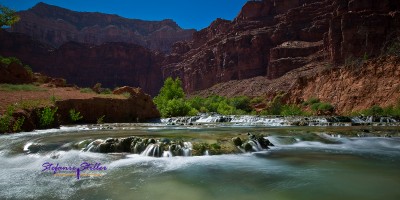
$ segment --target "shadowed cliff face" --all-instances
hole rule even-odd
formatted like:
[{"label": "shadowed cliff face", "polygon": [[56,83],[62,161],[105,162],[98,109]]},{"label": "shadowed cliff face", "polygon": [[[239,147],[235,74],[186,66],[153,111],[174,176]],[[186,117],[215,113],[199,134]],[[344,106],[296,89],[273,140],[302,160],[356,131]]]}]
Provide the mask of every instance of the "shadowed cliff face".
[{"label": "shadowed cliff face", "polygon": [[40,3],[27,11],[17,12],[22,19],[13,26],[11,31],[15,32],[24,33],[32,37],[32,38],[56,47],[60,46],[66,42],[72,41],[97,45],[108,42],[122,42],[136,44],[155,50],[163,52],[169,52],[173,43],[179,41],[191,39],[194,30],[187,30],[181,29],[173,20],[153,21],[147,21],[123,18],[116,15],[112,15],[99,13],[83,12],[76,12],[42,3]]},{"label": "shadowed cliff face", "polygon": [[159,89],[162,85],[163,81],[159,65],[164,55],[152,52],[145,48],[137,45],[122,43],[107,43],[100,45],[86,45],[72,42],[67,43],[56,49],[52,48],[32,39],[26,35],[20,34],[10,33],[0,30],[0,54],[4,56],[16,56],[32,67],[33,71],[43,73],[50,76],[57,77],[63,77],[70,83],[77,84],[82,87],[91,87],[98,82],[102,83],[103,87],[113,88],[117,86],[127,85],[141,87],[148,93],[152,95],[157,94]]}]

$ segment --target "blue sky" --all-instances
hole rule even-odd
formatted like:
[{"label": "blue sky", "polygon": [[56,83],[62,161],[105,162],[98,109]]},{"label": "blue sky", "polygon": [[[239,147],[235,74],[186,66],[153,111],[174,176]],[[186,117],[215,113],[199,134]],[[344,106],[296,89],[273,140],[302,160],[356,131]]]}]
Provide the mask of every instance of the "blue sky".
[{"label": "blue sky", "polygon": [[36,3],[41,2],[66,8],[77,11],[100,12],[119,15],[123,17],[130,18],[148,20],[153,20],[172,19],[178,23],[182,28],[190,28],[201,29],[206,27],[217,18],[221,18],[231,20],[236,17],[240,10],[247,0],[164,0],[88,0],[0,0],[0,4],[11,8],[15,10],[25,10],[33,7]]}]

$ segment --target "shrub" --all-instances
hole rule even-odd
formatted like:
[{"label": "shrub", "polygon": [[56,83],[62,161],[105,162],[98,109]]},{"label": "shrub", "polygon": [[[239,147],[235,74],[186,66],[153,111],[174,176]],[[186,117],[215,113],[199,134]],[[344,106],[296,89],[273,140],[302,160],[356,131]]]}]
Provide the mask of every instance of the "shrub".
[{"label": "shrub", "polygon": [[125,93],[122,93],[122,97],[123,96],[126,98],[130,98],[131,97],[131,93],[127,92],[123,92]]},{"label": "shrub", "polygon": [[15,109],[13,106],[8,106],[7,109],[6,113],[0,117],[0,132],[2,133],[10,131],[9,128],[13,117],[12,116],[13,113]]},{"label": "shrub", "polygon": [[180,99],[173,99],[168,101],[166,106],[161,112],[161,114],[165,117],[181,116],[185,116],[188,115],[189,111],[193,110],[192,109],[189,104],[185,102],[182,98],[178,98]]},{"label": "shrub", "polygon": [[76,122],[82,119],[84,117],[82,116],[81,115],[79,111],[78,113],[75,109],[71,109],[70,111],[69,109],[69,115],[72,122]]},{"label": "shrub", "polygon": [[239,97],[234,97],[230,99],[229,100],[229,104],[235,108],[238,109],[248,112],[251,112],[252,109],[250,105],[250,98],[245,96],[237,96]]},{"label": "shrub", "polygon": [[314,112],[327,114],[331,112],[333,112],[334,108],[331,104],[323,102],[319,102],[321,103],[315,103],[311,105],[311,108]]},{"label": "shrub", "polygon": [[362,114],[369,116],[379,116],[383,115],[384,111],[383,108],[377,105],[375,105],[370,108],[362,112]]},{"label": "shrub", "polygon": [[25,117],[21,116],[23,117],[20,117],[14,122],[12,130],[14,132],[19,132],[23,129],[22,128],[23,123],[24,125]]},{"label": "shrub", "polygon": [[105,116],[106,115],[101,116],[98,118],[97,119],[97,124],[104,124],[104,120]]},{"label": "shrub", "polygon": [[80,91],[82,93],[96,93],[90,88],[81,88]]},{"label": "shrub", "polygon": [[107,88],[103,88],[103,90],[102,88],[100,94],[107,95],[112,94],[112,93],[111,89]]},{"label": "shrub", "polygon": [[250,104],[258,104],[263,102],[264,98],[260,97],[255,97],[250,100]]},{"label": "shrub", "polygon": [[317,103],[321,102],[320,101],[320,99],[315,97],[312,97],[307,100],[308,101],[303,102],[303,105],[306,106],[311,105]]},{"label": "shrub", "polygon": [[305,112],[301,109],[302,108],[296,105],[284,105],[282,108],[281,112],[280,114],[284,116],[301,116],[305,115]]},{"label": "shrub", "polygon": [[235,108],[233,106],[229,105],[228,105],[226,101],[221,101],[218,105],[217,112],[220,114],[224,115],[228,115],[235,114]]},{"label": "shrub", "polygon": [[52,126],[54,124],[55,120],[55,113],[56,113],[58,108],[57,107],[53,109],[49,107],[45,107],[42,111],[39,112],[40,123],[40,127],[43,128],[48,128]]},{"label": "shrub", "polygon": [[4,57],[0,56],[0,62],[3,64],[7,65],[7,66],[11,64],[12,63],[16,63],[20,65],[22,65],[22,63],[18,58],[12,57]]}]

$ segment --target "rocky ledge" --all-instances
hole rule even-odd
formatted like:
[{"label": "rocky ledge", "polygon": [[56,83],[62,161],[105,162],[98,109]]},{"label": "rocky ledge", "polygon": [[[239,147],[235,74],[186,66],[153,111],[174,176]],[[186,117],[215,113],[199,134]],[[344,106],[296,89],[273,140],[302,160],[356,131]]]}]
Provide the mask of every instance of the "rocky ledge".
[{"label": "rocky ledge", "polygon": [[241,153],[248,152],[255,152],[269,149],[269,146],[273,146],[264,135],[255,135],[248,133],[247,135],[239,136],[231,139],[220,140],[216,143],[211,144],[202,142],[186,142],[182,140],[173,140],[166,138],[158,138],[136,137],[136,136],[124,138],[109,138],[105,140],[98,139],[96,140],[86,140],[79,143],[76,146],[83,149],[83,151],[97,152],[102,153],[125,153],[140,154],[145,156],[158,157],[189,156],[213,155]]}]

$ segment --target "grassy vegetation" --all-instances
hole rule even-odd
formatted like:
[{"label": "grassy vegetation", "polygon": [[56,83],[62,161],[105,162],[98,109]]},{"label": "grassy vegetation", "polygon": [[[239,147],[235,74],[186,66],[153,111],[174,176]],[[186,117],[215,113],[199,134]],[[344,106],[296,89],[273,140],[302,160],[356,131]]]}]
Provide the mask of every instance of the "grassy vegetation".
[{"label": "grassy vegetation", "polygon": [[350,115],[353,116],[360,116],[358,115],[367,116],[383,116],[396,117],[400,117],[400,100],[396,105],[386,106],[388,107],[383,107],[376,105],[374,105],[367,109],[356,112],[351,113]]},{"label": "grassy vegetation", "polygon": [[82,93],[96,93],[90,88],[81,88],[80,91]]},{"label": "grassy vegetation", "polygon": [[74,109],[73,109],[69,110],[70,121],[71,120],[73,122],[77,122],[83,118],[83,116],[79,113],[81,112],[78,112]]},{"label": "grassy vegetation", "polygon": [[0,91],[5,91],[9,92],[16,91],[46,91],[46,89],[36,86],[32,84],[20,84],[16,85],[12,84],[0,84]]},{"label": "grassy vegetation", "polygon": [[13,118],[12,115],[15,109],[13,106],[9,106],[7,109],[6,113],[5,113],[1,116],[0,117],[0,133],[9,132],[10,130],[11,123]]},{"label": "grassy vegetation", "polygon": [[52,109],[51,107],[45,107],[44,109],[39,112],[38,111],[38,115],[40,119],[40,127],[43,128],[47,128],[51,127],[54,124],[55,120],[55,113],[56,113],[58,109],[57,107]]}]

